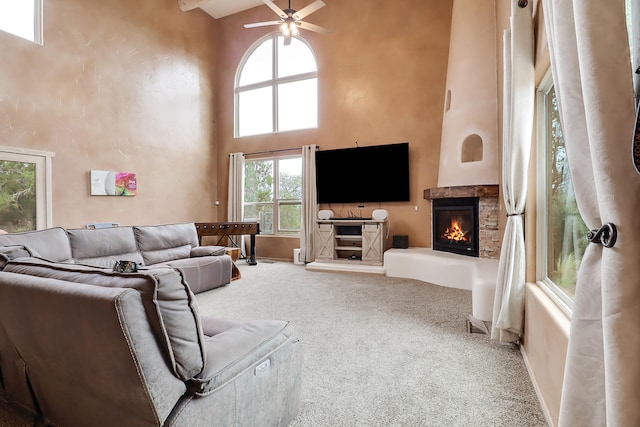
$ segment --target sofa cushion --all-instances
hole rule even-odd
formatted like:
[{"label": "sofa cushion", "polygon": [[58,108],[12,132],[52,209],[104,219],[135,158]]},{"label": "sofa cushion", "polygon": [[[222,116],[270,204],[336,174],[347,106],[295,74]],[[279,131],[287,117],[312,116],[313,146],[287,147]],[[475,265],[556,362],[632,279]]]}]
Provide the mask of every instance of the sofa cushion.
[{"label": "sofa cushion", "polygon": [[0,235],[0,246],[24,245],[30,251],[33,256],[38,256],[56,262],[68,262],[72,261],[72,257],[69,239],[65,230],[60,227],[48,229]]},{"label": "sofa cushion", "polygon": [[157,336],[165,345],[173,371],[180,379],[187,380],[201,372],[204,366],[204,352],[202,330],[196,300],[179,270],[166,268],[159,268],[148,270],[140,270],[136,273],[118,273],[111,270],[80,265],[53,263],[37,258],[23,258],[8,262],[4,269],[5,272],[10,272],[105,287],[132,288],[141,293],[147,314]]},{"label": "sofa cushion", "polygon": [[289,322],[278,320],[259,320],[236,324],[232,322],[220,322],[209,317],[206,322],[208,332],[216,332],[205,337],[206,355],[205,369],[197,377],[193,379],[189,387],[194,394],[200,396],[205,396],[224,386],[243,372],[254,367],[256,363],[266,358],[279,348],[292,340],[297,340],[292,327]]},{"label": "sofa cushion", "polygon": [[132,261],[138,263],[142,263],[143,259],[141,255],[137,250],[136,242],[134,232],[132,227],[113,227],[115,228],[92,229],[71,229],[67,230],[71,247],[72,255],[76,262],[83,264],[100,267],[107,268],[113,267],[114,263],[119,260]]},{"label": "sofa cushion", "polygon": [[150,226],[133,226],[138,249],[141,253],[145,265],[150,265],[183,258],[189,258],[191,253],[191,249],[198,246],[197,232],[193,223],[185,223],[181,224],[173,224]]}]

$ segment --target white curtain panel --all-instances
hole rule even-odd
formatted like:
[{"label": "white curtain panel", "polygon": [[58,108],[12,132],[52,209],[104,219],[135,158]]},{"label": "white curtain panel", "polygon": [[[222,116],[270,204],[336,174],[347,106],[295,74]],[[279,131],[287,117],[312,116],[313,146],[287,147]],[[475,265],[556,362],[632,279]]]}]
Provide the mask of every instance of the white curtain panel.
[{"label": "white curtain panel", "polygon": [[[239,152],[229,154],[229,177],[228,200],[228,209],[227,220],[231,222],[236,222],[243,221],[244,178],[244,153]],[[244,236],[230,236],[240,249],[243,255],[246,256]]]},{"label": "white curtain panel", "polygon": [[306,145],[302,147],[302,218],[300,242],[300,258],[306,262],[313,262],[315,253],[314,246],[314,240],[315,222],[318,210],[316,186],[316,173],[315,154],[318,148],[318,145]]},{"label": "white curtain panel", "polygon": [[503,196],[508,216],[501,251],[494,303],[491,338],[503,342],[518,342],[523,330],[525,275],[526,263],[524,237],[524,223],[523,218],[527,193],[527,173],[529,161],[533,126],[535,88],[533,27],[532,18],[532,2],[522,2],[512,0],[511,17],[511,29],[505,32],[504,41],[505,80],[503,110],[503,155],[502,174]]},{"label": "white curtain panel", "polygon": [[640,286],[640,179],[632,163],[630,146],[635,118],[632,77],[625,19],[625,0],[594,1],[574,0],[542,0],[551,57],[551,64],[570,170],[581,215],[589,228],[595,231],[608,222],[617,226],[617,240],[612,248],[591,242],[584,254],[577,281],[562,395],[559,425],[567,427],[581,426],[640,426],[640,406],[637,401],[640,390]]}]

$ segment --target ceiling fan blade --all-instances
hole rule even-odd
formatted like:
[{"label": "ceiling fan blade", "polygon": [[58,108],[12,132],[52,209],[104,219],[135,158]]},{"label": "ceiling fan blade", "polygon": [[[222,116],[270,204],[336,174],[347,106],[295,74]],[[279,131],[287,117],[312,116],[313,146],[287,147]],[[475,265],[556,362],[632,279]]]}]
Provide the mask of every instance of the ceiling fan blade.
[{"label": "ceiling fan blade", "polygon": [[288,15],[281,9],[271,0],[263,0],[263,2],[273,10],[279,16],[285,19]]},{"label": "ceiling fan blade", "polygon": [[298,20],[297,25],[302,29],[312,31],[325,34],[329,34],[331,31],[323,27],[313,24],[305,22],[299,21]]},{"label": "ceiling fan blade", "polygon": [[247,24],[244,25],[245,28],[253,28],[266,26],[277,25],[281,25],[282,23],[282,21],[266,21],[268,22],[263,22]]},{"label": "ceiling fan blade", "polygon": [[[316,0],[316,1],[308,5],[299,11],[298,11],[293,15],[295,19],[302,19],[307,16],[326,5],[325,4],[322,0]],[[266,3],[266,0],[262,0],[265,1]]]}]

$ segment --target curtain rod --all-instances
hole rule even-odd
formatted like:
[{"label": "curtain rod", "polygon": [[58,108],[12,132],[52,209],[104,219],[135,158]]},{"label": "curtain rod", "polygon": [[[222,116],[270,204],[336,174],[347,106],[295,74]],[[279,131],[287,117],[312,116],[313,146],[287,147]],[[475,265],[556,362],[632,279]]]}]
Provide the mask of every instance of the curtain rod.
[{"label": "curtain rod", "polygon": [[[302,147],[299,147],[295,148],[287,148],[283,149],[271,150],[257,152],[247,153],[242,153],[246,156],[249,156],[266,154],[270,154],[282,152],[295,151],[300,151],[304,148]],[[320,147],[315,147],[318,148]]]}]

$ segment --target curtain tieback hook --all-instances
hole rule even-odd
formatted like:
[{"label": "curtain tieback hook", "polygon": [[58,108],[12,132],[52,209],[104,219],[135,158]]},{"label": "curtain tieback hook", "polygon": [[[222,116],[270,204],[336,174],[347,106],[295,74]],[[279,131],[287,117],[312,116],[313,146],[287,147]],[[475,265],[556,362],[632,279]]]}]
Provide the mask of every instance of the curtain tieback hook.
[{"label": "curtain tieback hook", "polygon": [[587,234],[587,239],[590,243],[594,243],[601,244],[605,247],[610,248],[614,246],[617,238],[617,229],[614,223],[605,223],[600,229],[596,230],[590,230]]}]

